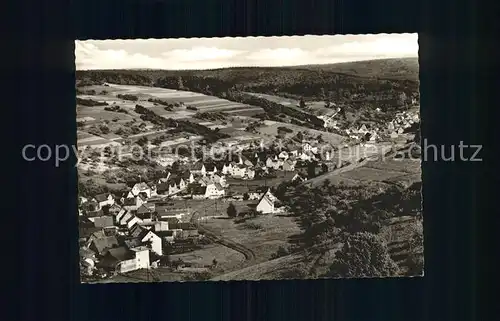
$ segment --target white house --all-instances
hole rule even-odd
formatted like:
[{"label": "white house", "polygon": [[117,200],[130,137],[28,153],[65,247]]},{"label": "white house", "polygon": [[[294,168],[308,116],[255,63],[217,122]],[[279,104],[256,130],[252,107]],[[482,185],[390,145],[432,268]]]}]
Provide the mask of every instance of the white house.
[{"label": "white house", "polygon": [[206,190],[205,194],[206,198],[213,199],[222,197],[225,195],[225,191],[223,187],[218,183],[214,183],[216,184],[210,184],[206,186]]},{"label": "white house", "polygon": [[278,156],[278,158],[285,160],[287,160],[289,157],[288,153],[286,151],[282,151]]},{"label": "white house", "polygon": [[245,176],[244,178],[249,180],[253,180],[255,177],[255,170],[254,170],[250,168],[249,167],[246,171]]},{"label": "white house", "polygon": [[146,243],[146,242],[150,244],[151,246],[151,250],[155,253],[159,255],[163,255],[162,245],[162,241],[160,237],[153,232],[153,231],[150,230],[146,232],[144,236],[141,235],[141,242]]},{"label": "white house", "polygon": [[152,191],[151,189],[146,183],[142,182],[134,185],[131,191],[132,195],[135,196],[139,195],[139,193],[145,193],[149,199],[152,195]]},{"label": "white house", "polygon": [[247,168],[243,165],[235,165],[237,166],[232,166],[231,175],[231,176],[240,177],[242,177],[241,178],[245,176]]},{"label": "white house", "polygon": [[112,195],[110,194],[99,194],[94,197],[94,201],[98,203],[99,204],[99,208],[101,208],[108,205],[110,206],[114,204],[115,201]]},{"label": "white house", "polygon": [[310,143],[306,142],[302,144],[302,151],[305,153],[310,153],[308,152],[317,153],[318,149],[317,147],[313,147]]},{"label": "white house", "polygon": [[230,162],[228,165],[224,164],[222,170],[222,174],[226,175],[230,175],[232,171],[232,165]]},{"label": "white house", "polygon": [[256,211],[265,214],[275,213],[275,206],[276,198],[271,194],[269,190],[262,197],[259,202],[256,208]]},{"label": "white house", "polygon": [[313,157],[309,154],[305,153],[302,153],[299,155],[299,159],[303,161],[310,161],[312,158]]}]

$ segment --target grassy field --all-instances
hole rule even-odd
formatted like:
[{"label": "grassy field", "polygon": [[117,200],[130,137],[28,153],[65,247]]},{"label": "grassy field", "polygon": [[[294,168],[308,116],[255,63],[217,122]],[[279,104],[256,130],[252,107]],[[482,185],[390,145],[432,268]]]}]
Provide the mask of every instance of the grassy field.
[{"label": "grassy field", "polygon": [[217,270],[221,273],[241,268],[245,261],[244,255],[239,252],[218,244],[209,244],[200,249],[191,252],[173,255],[170,256],[171,260],[175,260],[180,259],[187,263],[190,263],[197,267],[203,267],[207,265],[211,265],[214,259],[217,260]]},{"label": "grassy field", "polygon": [[340,174],[341,177],[345,177],[349,179],[359,180],[374,181],[384,181],[396,177],[400,176],[405,174],[405,173],[393,171],[376,169],[367,167],[360,167],[350,171]]},{"label": "grassy field", "polygon": [[257,262],[261,262],[269,260],[273,254],[277,251],[280,246],[286,246],[291,236],[299,234],[301,231],[293,218],[285,215],[261,215],[255,218],[251,218],[240,222],[230,219],[216,219],[208,220],[202,223],[206,227],[215,232],[221,234],[235,242],[239,243],[254,251]]}]

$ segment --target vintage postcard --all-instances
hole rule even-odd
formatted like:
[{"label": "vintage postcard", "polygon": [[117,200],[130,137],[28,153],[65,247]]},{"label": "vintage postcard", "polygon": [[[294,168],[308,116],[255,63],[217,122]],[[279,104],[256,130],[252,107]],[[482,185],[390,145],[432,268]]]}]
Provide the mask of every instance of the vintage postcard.
[{"label": "vintage postcard", "polygon": [[157,39],[76,41],[76,95],[79,205],[80,280],[86,283],[257,280],[405,277],[423,275],[423,219],[421,205],[420,97],[419,92],[418,34],[356,35],[228,38]]}]

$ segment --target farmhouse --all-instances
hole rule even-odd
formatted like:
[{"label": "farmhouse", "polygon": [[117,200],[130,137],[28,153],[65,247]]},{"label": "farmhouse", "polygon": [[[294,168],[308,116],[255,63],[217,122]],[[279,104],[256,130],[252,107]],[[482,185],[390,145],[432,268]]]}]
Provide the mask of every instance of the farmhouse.
[{"label": "farmhouse", "polygon": [[99,204],[99,208],[101,208],[108,205],[110,206],[114,204],[115,201],[114,200],[113,196],[110,194],[99,194],[94,197],[93,201],[97,202]]},{"label": "farmhouse", "polygon": [[142,221],[152,221],[153,217],[153,214],[155,210],[155,204],[153,203],[150,204],[146,203],[144,204],[143,204],[137,209],[136,216]]},{"label": "farmhouse", "polygon": [[171,195],[175,194],[183,190],[187,187],[187,185],[185,181],[182,177],[178,176],[174,176],[176,177],[172,177],[169,183],[169,190],[168,194]]},{"label": "farmhouse", "polygon": [[119,246],[117,238],[113,236],[103,236],[105,237],[101,237],[93,239],[91,241],[89,248],[90,249],[97,254],[100,255],[104,254],[105,251]]},{"label": "farmhouse", "polygon": [[237,178],[242,178],[245,176],[247,169],[244,165],[238,164],[237,165],[233,165],[231,171],[230,175]]},{"label": "farmhouse", "polygon": [[196,186],[192,186],[191,189],[191,194],[193,199],[212,199],[219,198],[225,195],[225,191],[223,187],[218,183],[212,184],[214,183],[212,183],[205,186],[203,186],[200,184]]},{"label": "farmhouse", "polygon": [[263,195],[259,201],[259,202],[256,207],[256,211],[265,214],[275,213],[275,206],[276,198],[268,191]]},{"label": "farmhouse", "polygon": [[138,237],[143,244],[147,244],[155,254],[161,255],[163,254],[162,243],[162,242],[161,238],[152,231],[150,230],[146,230]]},{"label": "farmhouse", "polygon": [[142,204],[146,203],[146,199],[141,194],[138,195],[131,198],[126,198],[124,201],[123,208],[127,209],[128,210],[135,210],[139,208]]},{"label": "farmhouse", "polygon": [[222,174],[225,175],[230,175],[230,174],[232,171],[232,164],[230,163],[226,164],[224,164],[222,170]]},{"label": "farmhouse", "polygon": [[100,260],[97,266],[105,269],[109,271],[114,271],[124,273],[140,269],[145,269],[149,268],[150,264],[149,259],[149,249],[146,247],[136,247],[129,249],[123,246],[117,248],[111,249],[107,252],[105,256]]},{"label": "farmhouse", "polygon": [[141,193],[145,193],[149,199],[150,196],[151,198],[152,191],[151,189],[146,183],[142,182],[140,183],[136,183],[133,187],[131,191],[131,193],[133,196],[137,196]]}]

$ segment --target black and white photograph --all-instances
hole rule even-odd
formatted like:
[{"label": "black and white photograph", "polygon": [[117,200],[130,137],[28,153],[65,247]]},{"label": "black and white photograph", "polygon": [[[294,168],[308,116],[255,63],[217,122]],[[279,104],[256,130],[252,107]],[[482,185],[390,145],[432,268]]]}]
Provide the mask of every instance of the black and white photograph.
[{"label": "black and white photograph", "polygon": [[75,41],[78,197],[79,241],[80,279],[82,283],[161,282],[422,277],[424,273],[418,38],[418,34],[369,34],[360,35],[104,40]]}]

